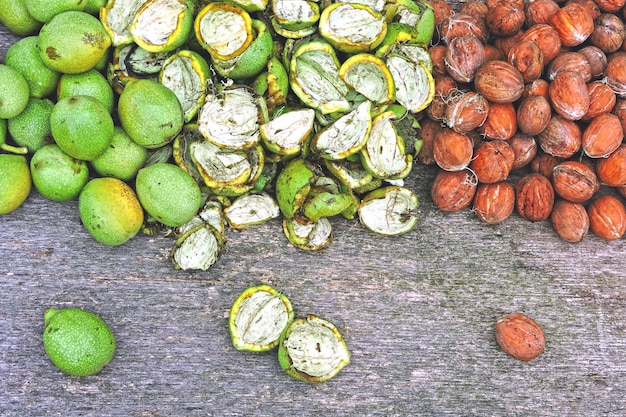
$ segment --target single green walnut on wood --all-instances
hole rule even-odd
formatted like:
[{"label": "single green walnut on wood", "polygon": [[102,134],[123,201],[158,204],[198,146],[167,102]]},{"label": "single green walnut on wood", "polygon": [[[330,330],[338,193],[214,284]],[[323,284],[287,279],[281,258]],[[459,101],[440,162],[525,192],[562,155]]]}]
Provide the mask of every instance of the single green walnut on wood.
[{"label": "single green walnut on wood", "polygon": [[109,363],[113,357],[116,349],[116,343],[115,336],[106,322],[97,315],[91,312],[77,308],[56,309],[51,307],[44,314],[43,345],[46,353],[54,365],[66,374],[74,376],[86,376],[93,375],[101,371],[103,367]]}]

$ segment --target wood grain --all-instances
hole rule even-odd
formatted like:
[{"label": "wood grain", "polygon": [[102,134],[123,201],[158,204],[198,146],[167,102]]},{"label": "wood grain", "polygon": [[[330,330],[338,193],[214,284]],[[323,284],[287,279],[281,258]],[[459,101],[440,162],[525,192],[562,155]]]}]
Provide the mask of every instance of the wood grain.
[{"label": "wood grain", "polygon": [[[209,272],[183,272],[174,270],[168,256],[173,241],[170,237],[141,235],[114,249],[96,243],[81,226],[75,202],[54,203],[33,192],[24,205],[9,215],[0,216],[0,317],[0,416],[547,416],[621,416],[626,414],[626,301],[624,261],[626,241],[605,242],[589,234],[580,244],[566,244],[555,235],[548,222],[530,223],[515,215],[499,226],[482,224],[468,209],[452,215],[438,211],[428,196],[435,169],[417,164],[406,183],[420,197],[419,222],[413,231],[401,237],[385,238],[374,235],[357,222],[333,218],[334,242],[325,250],[310,253],[297,250],[286,241],[278,219],[238,232],[229,230],[227,248],[219,263]],[[353,361],[334,379],[318,386],[294,381],[279,368],[275,352],[257,354],[235,351],[230,342],[226,319],[232,302],[245,287],[261,283],[271,284],[290,298],[299,316],[312,312],[334,322],[344,333]],[[82,307],[98,313],[110,324],[119,342],[115,358],[99,375],[85,378],[71,378],[60,373],[47,359],[40,339],[46,307]],[[514,310],[526,313],[542,324],[548,341],[545,353],[527,364],[504,355],[495,342],[494,325],[499,317]],[[15,39],[3,26],[0,30],[0,58]]]}]

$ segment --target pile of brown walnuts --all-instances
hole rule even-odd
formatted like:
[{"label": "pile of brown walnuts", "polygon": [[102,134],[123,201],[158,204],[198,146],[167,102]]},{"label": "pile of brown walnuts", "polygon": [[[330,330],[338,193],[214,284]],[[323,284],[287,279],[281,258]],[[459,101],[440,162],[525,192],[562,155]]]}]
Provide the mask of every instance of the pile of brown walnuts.
[{"label": "pile of brown walnuts", "polygon": [[471,0],[454,9],[442,0],[431,1],[435,9],[437,33],[430,48],[437,94],[421,123],[420,134],[424,144],[418,158],[423,164],[435,164],[440,168],[431,187],[431,197],[439,209],[448,213],[470,207],[479,219],[492,224],[502,222],[515,211],[523,218],[533,222],[550,220],[557,234],[566,241],[578,242],[590,231],[605,240],[620,239],[626,231],[626,146],[623,142],[626,125],[626,15],[625,0],[485,0]]}]

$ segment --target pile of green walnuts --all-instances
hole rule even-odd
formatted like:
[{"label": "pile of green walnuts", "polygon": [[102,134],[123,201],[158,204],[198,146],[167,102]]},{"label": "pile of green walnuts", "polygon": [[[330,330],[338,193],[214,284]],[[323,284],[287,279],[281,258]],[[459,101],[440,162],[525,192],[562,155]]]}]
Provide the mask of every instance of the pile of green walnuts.
[{"label": "pile of green walnuts", "polygon": [[[407,233],[416,223],[417,197],[402,185],[420,142],[406,143],[395,127],[400,119],[414,123],[433,98],[432,63],[426,49],[434,27],[432,8],[426,3],[403,0],[348,6],[352,10],[304,1],[311,12],[305,16],[289,15],[288,3],[277,0],[210,2],[183,0],[45,0],[19,0],[1,3],[0,22],[22,37],[8,49],[0,70],[0,215],[12,212],[26,200],[33,186],[44,197],[54,201],[77,200],[81,221],[93,238],[106,245],[122,245],[141,231],[151,233],[167,229],[177,237],[171,257],[177,269],[208,269],[217,261],[224,245],[226,226],[239,229],[283,215],[283,230],[290,243],[307,250],[322,249],[333,239],[328,217],[358,218],[369,229],[383,236]],[[336,28],[355,18],[359,33]]]}]

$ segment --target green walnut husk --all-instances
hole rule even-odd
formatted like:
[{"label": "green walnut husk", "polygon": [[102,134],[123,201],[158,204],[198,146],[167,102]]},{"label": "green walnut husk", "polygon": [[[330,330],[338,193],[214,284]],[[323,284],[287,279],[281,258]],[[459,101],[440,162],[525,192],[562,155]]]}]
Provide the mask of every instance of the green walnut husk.
[{"label": "green walnut husk", "polygon": [[177,240],[171,254],[172,261],[176,269],[189,270],[200,270],[205,271],[211,268],[220,258],[225,242],[225,238],[221,232],[209,224],[201,223],[182,234]]},{"label": "green walnut husk", "polygon": [[260,20],[253,19],[252,22],[254,37],[250,45],[239,55],[229,60],[221,60],[217,58],[212,59],[214,69],[222,76],[231,78],[236,80],[247,79],[254,77],[264,70],[272,54],[274,46],[272,37],[265,23]]},{"label": "green walnut husk", "polygon": [[289,219],[283,219],[283,231],[289,242],[296,247],[303,250],[312,251],[316,251],[327,247],[332,241],[332,226],[328,218],[322,216],[317,222],[305,221],[301,221],[295,218]]},{"label": "green walnut husk", "polygon": [[234,85],[206,95],[205,103],[198,113],[198,128],[208,141],[221,148],[243,149],[256,146],[260,139],[259,126],[268,120],[267,108],[264,99],[251,88],[239,85]]},{"label": "green walnut husk", "polygon": [[133,41],[143,48],[151,52],[158,52],[173,51],[187,42],[193,31],[194,17],[194,5],[191,0],[148,0],[137,10],[129,29]]},{"label": "green walnut husk", "polygon": [[405,152],[405,148],[404,139],[399,135],[393,122],[395,115],[393,112],[385,112],[374,118],[370,135],[366,144],[361,150],[360,155],[363,166],[374,176],[382,179],[395,180],[405,178],[411,172],[413,157]]},{"label": "green walnut husk", "polygon": [[284,112],[270,121],[260,126],[260,133],[265,147],[272,152],[282,155],[296,155],[302,152],[303,147],[305,143],[310,137],[314,129],[315,112],[311,109],[303,109]]},{"label": "green walnut husk", "polygon": [[199,53],[189,50],[180,50],[173,54],[164,62],[159,75],[159,82],[169,88],[176,94],[183,109],[185,118],[185,122],[189,122],[196,116],[199,109],[204,103],[208,87],[213,84],[211,71],[210,67],[206,60]]},{"label": "green walnut husk", "polygon": [[299,158],[290,161],[284,169],[278,175],[275,188],[277,201],[283,215],[287,219],[293,218],[296,212],[300,209],[306,198],[311,188],[311,182],[314,176],[313,170],[304,159]]},{"label": "green walnut husk", "polygon": [[409,231],[415,226],[417,219],[418,198],[412,191],[404,187],[396,186],[388,186],[372,191],[364,197],[358,210],[359,218],[362,224],[375,233],[385,236],[392,236],[404,234]]},{"label": "green walnut husk", "polygon": [[320,15],[320,9],[318,4],[314,1],[302,0],[272,0],[271,4],[272,12],[272,24],[281,36],[297,34],[302,35],[302,31],[307,31],[312,28],[314,32],[316,28],[315,24],[318,22]]},{"label": "green walnut husk", "polygon": [[337,49],[343,52],[354,53],[365,52],[375,49],[384,39],[387,32],[387,23],[383,14],[374,10],[369,5],[349,2],[337,2],[325,7],[320,16],[319,29],[321,35]]},{"label": "green walnut husk", "polygon": [[298,380],[313,383],[325,382],[333,378],[346,366],[350,363],[350,353],[341,334],[334,324],[314,315],[309,315],[305,318],[296,318],[281,336],[279,345],[278,358],[280,364],[287,374]]},{"label": "green walnut husk", "polygon": [[269,285],[260,285],[248,288],[239,295],[231,308],[229,316],[229,328],[232,342],[235,348],[242,351],[261,352],[270,350],[278,345],[281,335],[294,319],[295,315],[292,305],[287,297]]},{"label": "green walnut husk", "polygon": [[347,111],[351,108],[347,98],[349,88],[341,79],[339,75],[340,62],[334,49],[329,43],[322,41],[311,41],[303,44],[296,49],[290,61],[290,85],[292,90],[300,99],[303,103],[312,108],[317,109],[323,114]]},{"label": "green walnut husk", "polygon": [[273,218],[277,218],[280,214],[280,210],[274,198],[264,191],[259,192],[250,192],[237,197],[229,206],[224,209],[224,215],[229,225],[235,229],[240,230],[247,227],[264,223]]},{"label": "green walnut husk", "polygon": [[210,54],[212,58],[224,61],[232,59],[242,54],[249,46],[252,43],[254,36],[250,14],[241,7],[235,4],[217,1],[209,3],[200,10],[196,16],[194,24],[194,28],[197,40],[202,47]]},{"label": "green walnut husk", "polygon": [[360,151],[367,141],[372,127],[371,110],[371,102],[365,101],[359,105],[356,109],[341,117],[333,123],[322,130],[316,135],[311,142],[311,150],[325,159],[344,159]]}]

